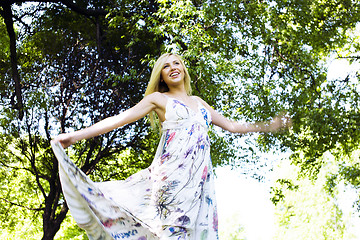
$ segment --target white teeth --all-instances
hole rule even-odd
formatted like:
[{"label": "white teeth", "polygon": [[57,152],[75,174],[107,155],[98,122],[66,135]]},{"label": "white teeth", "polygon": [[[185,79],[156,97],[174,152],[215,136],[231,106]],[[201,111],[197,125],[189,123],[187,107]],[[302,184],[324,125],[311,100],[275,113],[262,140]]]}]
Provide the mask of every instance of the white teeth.
[{"label": "white teeth", "polygon": [[173,73],[169,76],[173,77],[179,75],[179,73]]}]

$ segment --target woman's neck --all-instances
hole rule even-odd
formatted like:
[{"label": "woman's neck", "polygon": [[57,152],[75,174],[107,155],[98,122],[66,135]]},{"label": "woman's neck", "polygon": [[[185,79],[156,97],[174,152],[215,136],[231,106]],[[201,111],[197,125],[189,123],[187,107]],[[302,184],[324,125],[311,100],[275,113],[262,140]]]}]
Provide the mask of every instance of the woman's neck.
[{"label": "woman's neck", "polygon": [[181,98],[183,97],[187,97],[188,95],[184,87],[183,86],[181,87],[174,87],[170,88],[168,92],[167,93],[172,96],[176,96]]}]

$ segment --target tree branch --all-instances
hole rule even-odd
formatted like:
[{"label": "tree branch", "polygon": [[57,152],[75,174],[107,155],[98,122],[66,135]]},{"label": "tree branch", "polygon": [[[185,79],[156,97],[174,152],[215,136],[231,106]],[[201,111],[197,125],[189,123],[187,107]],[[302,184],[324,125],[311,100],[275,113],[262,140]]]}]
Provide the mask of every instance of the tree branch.
[{"label": "tree branch", "polygon": [[18,204],[10,201],[4,198],[0,197],[0,199],[12,205],[24,208],[29,210],[40,211],[44,210],[44,208],[32,208]]},{"label": "tree branch", "polygon": [[341,59],[360,59],[360,56],[347,56],[345,57],[338,55],[338,57],[336,58]]},{"label": "tree branch", "polygon": [[71,0],[61,0],[56,2],[60,2],[75,12],[76,12],[80,14],[88,17],[93,16],[95,17],[100,16],[105,16],[109,12],[101,9],[88,9],[82,8],[77,5]]}]

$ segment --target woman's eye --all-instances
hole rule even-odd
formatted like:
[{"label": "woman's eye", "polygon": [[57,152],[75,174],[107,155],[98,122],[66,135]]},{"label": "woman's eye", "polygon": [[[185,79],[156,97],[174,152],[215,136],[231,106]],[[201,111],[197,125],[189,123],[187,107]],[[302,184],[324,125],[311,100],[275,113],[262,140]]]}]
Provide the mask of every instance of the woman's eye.
[{"label": "woman's eye", "polygon": [[164,69],[168,67],[170,65],[166,65],[163,67]]}]

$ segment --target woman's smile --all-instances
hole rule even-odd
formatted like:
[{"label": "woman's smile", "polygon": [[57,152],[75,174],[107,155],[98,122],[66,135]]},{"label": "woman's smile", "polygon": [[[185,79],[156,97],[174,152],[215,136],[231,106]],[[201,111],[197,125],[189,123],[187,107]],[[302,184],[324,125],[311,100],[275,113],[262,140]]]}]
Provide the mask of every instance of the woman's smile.
[{"label": "woman's smile", "polygon": [[177,71],[176,71],[172,73],[171,72],[170,77],[176,77],[181,73]]}]

